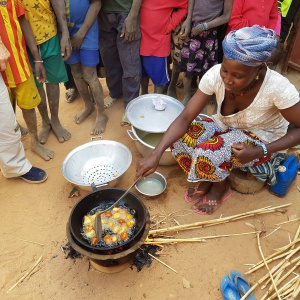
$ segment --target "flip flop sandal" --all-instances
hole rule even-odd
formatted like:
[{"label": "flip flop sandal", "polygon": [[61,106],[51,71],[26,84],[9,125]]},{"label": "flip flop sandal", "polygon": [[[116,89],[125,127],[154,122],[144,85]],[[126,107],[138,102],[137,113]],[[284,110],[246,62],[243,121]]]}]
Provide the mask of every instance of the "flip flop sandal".
[{"label": "flip flop sandal", "polygon": [[120,99],[121,98],[113,98],[109,96],[107,96],[104,100],[104,108],[106,109],[112,107],[115,103],[116,101]]},{"label": "flip flop sandal", "polygon": [[[207,200],[206,195],[203,198],[202,202],[202,206],[207,206],[213,208],[215,205],[215,207],[226,201],[227,199],[231,197],[232,193],[231,188],[228,193],[219,201],[215,200]],[[200,210],[199,210],[195,208],[194,210],[192,211],[198,214],[203,215],[210,214],[214,212],[214,210],[210,213]]]},{"label": "flip flop sandal", "polygon": [[223,297],[224,300],[239,300],[240,298],[239,292],[234,284],[230,279],[228,276],[224,276],[221,281],[221,289]]},{"label": "flip flop sandal", "polygon": [[198,202],[203,199],[203,198],[206,194],[208,192],[202,191],[198,191],[198,186],[200,185],[198,185],[194,187],[194,191],[192,195],[192,196],[198,194],[199,196],[199,198],[194,199],[190,199],[190,196],[188,196],[188,191],[185,192],[185,201],[188,203],[194,204]]},{"label": "flip flop sandal", "polygon": [[131,125],[131,124],[125,113],[124,113],[122,117],[121,124],[121,126],[126,127]]},{"label": "flip flop sandal", "polygon": [[[245,278],[242,274],[235,270],[231,270],[229,273],[229,277],[232,282],[234,283],[238,290],[241,296],[245,295],[249,290],[251,287]],[[247,296],[246,300],[256,300],[256,298],[254,296],[253,292],[248,296]]]},{"label": "flip flop sandal", "polygon": [[79,93],[77,89],[78,88],[72,88],[68,90],[67,90],[65,95],[66,97],[65,101],[68,103],[72,103],[73,102],[79,97]]}]

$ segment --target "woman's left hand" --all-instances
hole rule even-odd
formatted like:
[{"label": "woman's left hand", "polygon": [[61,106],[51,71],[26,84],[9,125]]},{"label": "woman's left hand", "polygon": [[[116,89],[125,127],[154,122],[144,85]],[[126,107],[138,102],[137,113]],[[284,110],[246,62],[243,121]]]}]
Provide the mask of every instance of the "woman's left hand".
[{"label": "woman's left hand", "polygon": [[234,154],[236,158],[241,164],[245,164],[263,156],[263,149],[260,147],[256,147],[250,146],[246,144],[242,143],[237,143],[239,144],[233,144],[231,145],[233,154]]}]

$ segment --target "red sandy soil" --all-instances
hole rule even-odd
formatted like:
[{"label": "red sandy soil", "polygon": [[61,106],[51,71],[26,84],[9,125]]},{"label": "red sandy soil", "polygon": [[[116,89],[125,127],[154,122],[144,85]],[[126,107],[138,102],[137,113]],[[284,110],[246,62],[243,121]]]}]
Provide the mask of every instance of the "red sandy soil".
[{"label": "red sandy soil", "polygon": [[[95,112],[81,125],[74,124],[73,118],[84,106],[81,98],[70,104],[64,101],[65,90],[62,86],[61,95],[60,116],[62,123],[72,134],[71,140],[61,144],[52,133],[46,145],[55,151],[55,157],[47,163],[30,151],[29,136],[23,139],[27,157],[34,165],[45,169],[49,175],[48,181],[39,185],[31,185],[19,179],[6,179],[0,174],[0,200],[1,222],[0,231],[2,240],[0,246],[0,299],[154,299],[221,299],[220,280],[232,269],[245,273],[249,267],[244,264],[254,264],[261,259],[255,235],[233,236],[208,240],[204,243],[170,245],[163,247],[161,259],[178,271],[178,275],[156,261],[138,273],[135,267],[116,274],[104,274],[91,267],[87,258],[73,260],[65,259],[65,255],[59,248],[67,243],[66,232],[66,224],[72,208],[77,201],[88,193],[81,190],[81,197],[68,198],[72,185],[64,179],[61,170],[62,162],[69,152],[80,145],[90,141],[90,133],[95,117]],[[169,217],[161,226],[175,225],[176,221],[182,224],[228,216],[241,213],[271,205],[292,204],[285,213],[274,213],[250,218],[230,223],[181,233],[177,237],[191,237],[238,233],[254,231],[246,222],[253,224],[257,230],[265,230],[267,235],[277,228],[282,227],[269,236],[260,238],[264,254],[269,255],[276,248],[286,245],[296,232],[299,222],[294,222],[279,226],[274,224],[288,220],[292,215],[300,216],[300,194],[297,188],[300,184],[299,176],[285,198],[279,198],[269,193],[267,189],[253,195],[243,195],[236,192],[211,216],[202,216],[191,212],[191,205],[184,201],[184,193],[191,184],[186,181],[186,177],[178,165],[157,168],[167,178],[168,186],[164,194],[154,199],[141,197],[152,216],[159,215],[166,216],[173,212],[175,220]],[[136,163],[141,157],[135,147],[134,142],[127,136],[126,129],[119,125],[124,108],[120,101],[107,111],[109,118],[107,129],[102,135],[104,139],[115,140],[125,144],[132,151],[133,161],[118,187],[126,189],[134,180]],[[41,256],[42,260],[35,271],[9,293],[5,293]],[[247,276],[248,281],[253,284],[267,272],[265,267],[258,271]],[[299,88],[299,74],[291,72],[291,81]],[[265,293],[258,288],[255,293],[258,299]],[[183,277],[190,283],[189,289],[183,286]],[[105,80],[101,79],[105,95],[109,94],[105,85]],[[17,115],[20,122],[24,124],[19,111]],[[33,244],[27,241],[33,241],[44,245]],[[39,129],[42,120],[38,117]]]}]

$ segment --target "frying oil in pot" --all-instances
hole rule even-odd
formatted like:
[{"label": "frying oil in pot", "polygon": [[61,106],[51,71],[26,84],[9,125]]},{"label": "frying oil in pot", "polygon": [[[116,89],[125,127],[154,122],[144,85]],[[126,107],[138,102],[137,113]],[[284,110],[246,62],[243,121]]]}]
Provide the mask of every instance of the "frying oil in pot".
[{"label": "frying oil in pot", "polygon": [[148,179],[146,176],[146,178],[139,181],[137,185],[138,189],[143,193],[152,196],[159,194],[164,190],[164,187],[161,181],[157,180],[159,179],[149,177]]},{"label": "frying oil in pot", "polygon": [[162,137],[164,133],[147,133],[142,139],[145,143],[151,146],[156,147],[162,138]]}]

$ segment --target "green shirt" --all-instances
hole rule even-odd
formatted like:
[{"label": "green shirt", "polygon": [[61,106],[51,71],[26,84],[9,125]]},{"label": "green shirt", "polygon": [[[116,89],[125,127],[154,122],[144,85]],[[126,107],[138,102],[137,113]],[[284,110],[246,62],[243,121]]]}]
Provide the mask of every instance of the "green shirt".
[{"label": "green shirt", "polygon": [[132,5],[132,1],[134,0],[102,0],[102,6],[101,11],[103,11],[105,13],[122,13],[127,14],[130,12]]}]

